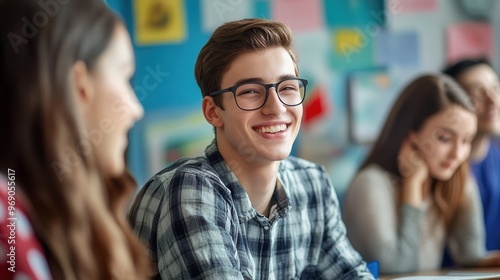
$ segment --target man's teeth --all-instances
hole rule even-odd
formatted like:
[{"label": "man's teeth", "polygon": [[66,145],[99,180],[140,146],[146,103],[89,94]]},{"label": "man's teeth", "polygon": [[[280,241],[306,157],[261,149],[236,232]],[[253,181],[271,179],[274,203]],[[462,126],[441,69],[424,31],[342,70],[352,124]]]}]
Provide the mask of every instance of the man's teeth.
[{"label": "man's teeth", "polygon": [[258,128],[257,131],[261,133],[274,133],[278,132],[285,131],[287,127],[286,124],[282,124],[282,125],[269,126],[263,127]]}]

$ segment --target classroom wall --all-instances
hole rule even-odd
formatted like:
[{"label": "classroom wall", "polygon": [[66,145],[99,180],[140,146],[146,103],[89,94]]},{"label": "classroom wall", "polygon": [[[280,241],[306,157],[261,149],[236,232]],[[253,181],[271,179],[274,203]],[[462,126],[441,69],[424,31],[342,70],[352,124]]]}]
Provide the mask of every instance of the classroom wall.
[{"label": "classroom wall", "polygon": [[[310,80],[302,130],[293,149],[293,154],[323,164],[330,174],[338,195],[342,195],[365,154],[398,91],[411,79],[424,71],[440,71],[447,60],[447,45],[446,30],[452,24],[478,20],[463,13],[457,0],[351,0],[347,1],[277,0],[176,0],[162,1],[171,12],[169,20],[176,26],[165,41],[137,36],[138,4],[157,1],[152,0],[120,1],[108,0],[109,4],[123,16],[133,37],[137,64],[133,85],[145,110],[145,116],[132,131],[128,155],[129,167],[141,186],[152,175],[181,156],[201,155],[213,136],[212,129],[201,116],[201,94],[196,84],[193,72],[197,54],[219,22],[248,17],[264,17],[282,21],[290,25],[295,36],[295,49],[298,54],[301,76]],[[499,19],[491,17],[494,34],[500,30]],[[402,9],[400,1],[418,5]],[[500,6],[496,1],[492,11],[498,14]],[[493,64],[498,67],[498,60],[496,56]]]},{"label": "classroom wall", "polygon": [[[388,27],[392,30],[417,30],[421,36],[422,70],[431,71],[442,69],[445,61],[446,47],[445,33],[447,28],[450,24],[471,21],[486,21],[490,22],[494,29],[494,34],[496,35],[500,29],[500,18],[497,16],[500,12],[500,5],[498,1],[482,0],[477,1],[476,3],[483,2],[488,2],[492,3],[492,8],[486,19],[477,19],[466,14],[463,10],[460,0],[438,0],[438,8],[433,12],[397,14],[387,21]],[[493,62],[495,69],[500,69],[500,57],[496,55]],[[496,51],[500,45],[500,36],[495,36],[493,39]]]}]

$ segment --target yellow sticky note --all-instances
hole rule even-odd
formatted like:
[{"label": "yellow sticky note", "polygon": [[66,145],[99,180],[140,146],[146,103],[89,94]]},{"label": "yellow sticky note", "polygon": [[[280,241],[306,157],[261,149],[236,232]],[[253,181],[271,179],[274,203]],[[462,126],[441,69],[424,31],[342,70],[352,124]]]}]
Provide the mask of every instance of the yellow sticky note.
[{"label": "yellow sticky note", "polygon": [[184,40],[186,36],[186,21],[185,16],[184,0],[134,0],[135,22],[135,32],[136,42],[139,44],[149,44],[173,42],[179,42]]},{"label": "yellow sticky note", "polygon": [[363,49],[364,43],[362,34],[358,31],[354,29],[339,29],[334,36],[334,42],[335,50],[337,53],[342,55],[353,52],[358,52],[362,47]]}]

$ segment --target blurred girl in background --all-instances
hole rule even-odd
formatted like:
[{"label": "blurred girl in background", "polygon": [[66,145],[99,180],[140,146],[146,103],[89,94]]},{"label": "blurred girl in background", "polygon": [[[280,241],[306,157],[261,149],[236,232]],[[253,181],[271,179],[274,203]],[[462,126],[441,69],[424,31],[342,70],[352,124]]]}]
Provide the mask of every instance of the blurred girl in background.
[{"label": "blurred girl in background", "polygon": [[500,253],[486,253],[481,207],[477,189],[470,177],[467,162],[477,125],[474,107],[467,95],[452,79],[443,75],[425,75],[416,79],[405,88],[395,102],[382,129],[381,133],[346,194],[344,216],[349,238],[353,245],[367,261],[379,260],[381,273],[405,273],[428,270],[439,270],[445,246],[449,245],[452,256],[458,264],[465,266],[487,266],[500,265]]}]

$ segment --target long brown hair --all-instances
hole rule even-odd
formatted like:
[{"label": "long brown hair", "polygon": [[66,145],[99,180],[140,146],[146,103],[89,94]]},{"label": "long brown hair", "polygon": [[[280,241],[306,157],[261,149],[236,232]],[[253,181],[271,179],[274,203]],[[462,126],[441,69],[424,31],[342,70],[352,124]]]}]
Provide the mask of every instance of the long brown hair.
[{"label": "long brown hair", "polygon": [[[398,156],[402,144],[411,131],[418,132],[429,118],[451,105],[457,105],[471,112],[475,112],[473,104],[463,89],[447,75],[424,75],[415,79],[404,89],[395,102],[389,114],[378,138],[369,154],[360,169],[364,168],[371,164],[376,164],[397,178],[402,177],[398,168]],[[469,176],[468,163],[464,162],[458,168],[452,177],[446,181],[433,180],[432,192],[434,201],[440,215],[448,226],[452,220],[455,212],[462,201],[465,186]]]},{"label": "long brown hair", "polygon": [[97,167],[93,154],[82,148],[86,140],[83,132],[85,128],[75,101],[71,72],[72,66],[78,61],[83,61],[91,72],[94,64],[109,43],[117,26],[123,23],[118,16],[109,9],[102,0],[43,1],[27,0],[12,1],[0,0],[0,87],[0,110],[4,114],[2,126],[5,133],[0,139],[0,169],[5,170],[9,168],[16,170],[18,187],[37,235],[43,245],[54,279],[145,279],[149,268],[145,249],[133,234],[125,219],[125,208],[136,187],[134,180],[128,173],[114,178],[105,177]]},{"label": "long brown hair", "polygon": [[[297,60],[295,55],[292,50],[292,37],[290,29],[287,25],[281,23],[259,18],[253,18],[234,21],[225,23],[215,30],[208,42],[203,47],[198,56],[195,67],[195,77],[204,97],[215,91],[220,89],[223,74],[228,70],[231,64],[239,55],[250,52],[262,50],[274,47],[282,47],[288,51],[294,63],[296,73],[298,76]],[[223,109],[219,95],[214,98],[216,105]]]}]

